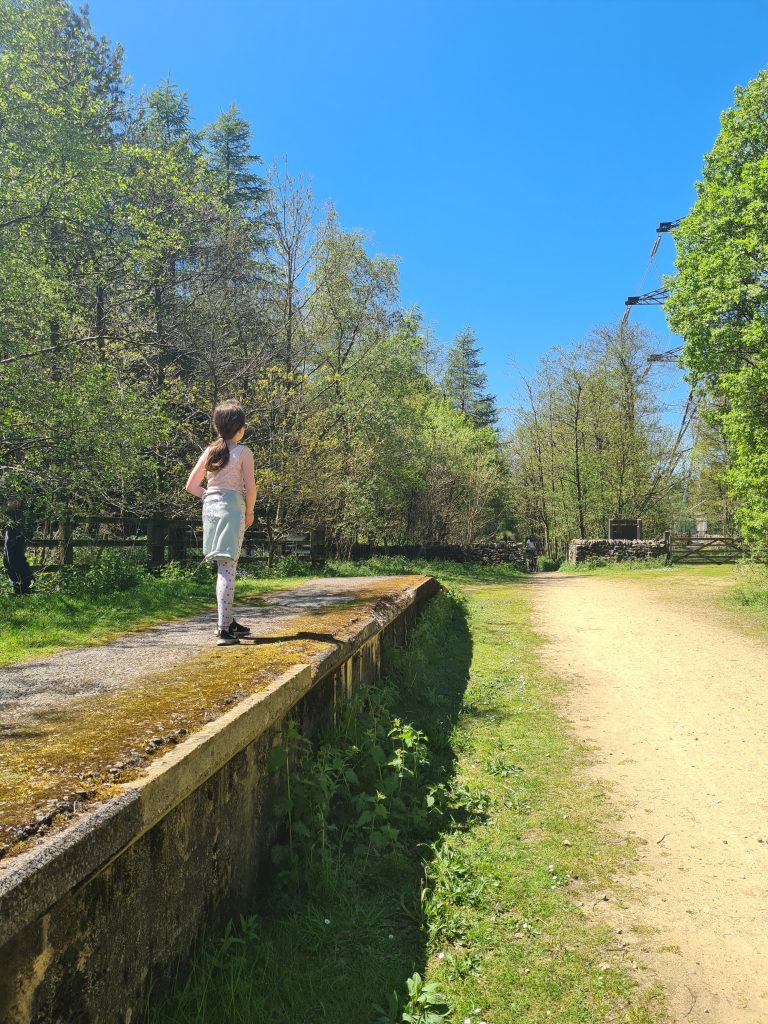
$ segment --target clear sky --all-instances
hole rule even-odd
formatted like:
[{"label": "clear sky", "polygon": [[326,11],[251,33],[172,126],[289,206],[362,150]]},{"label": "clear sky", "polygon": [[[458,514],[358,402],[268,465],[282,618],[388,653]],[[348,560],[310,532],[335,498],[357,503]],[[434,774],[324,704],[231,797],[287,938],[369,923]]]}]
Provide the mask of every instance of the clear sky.
[{"label": "clear sky", "polygon": [[[371,251],[400,255],[402,301],[419,306],[443,343],[468,323],[478,332],[492,389],[502,404],[510,403],[515,386],[512,360],[528,372],[548,346],[583,337],[592,326],[617,320],[627,296],[659,285],[653,274],[641,281],[658,222],[683,216],[695,198],[693,185],[737,84],[744,84],[768,63],[768,0],[286,0],[90,0],[94,29],[123,44],[134,88],[151,87],[167,76],[187,91],[198,126],[235,101],[254,127],[254,149],[267,163],[286,154],[292,170],[310,174],[317,200],[333,200],[343,224],[371,234]],[[632,318],[659,332],[661,349],[675,345],[659,309],[636,309]],[[657,261],[659,271],[671,270],[675,244],[666,236]]]}]

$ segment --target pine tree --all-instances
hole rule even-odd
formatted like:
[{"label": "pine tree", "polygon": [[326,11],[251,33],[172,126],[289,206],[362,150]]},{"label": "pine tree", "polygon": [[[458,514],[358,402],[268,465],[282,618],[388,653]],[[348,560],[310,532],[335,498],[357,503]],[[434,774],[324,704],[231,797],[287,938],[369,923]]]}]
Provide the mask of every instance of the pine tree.
[{"label": "pine tree", "polygon": [[247,215],[259,208],[268,193],[265,178],[253,173],[253,163],[261,163],[260,158],[250,152],[252,139],[251,126],[240,114],[236,105],[232,104],[228,109],[220,114],[217,119],[204,129],[203,136],[207,146],[206,156],[209,166],[221,185],[225,204],[230,211],[235,210]]},{"label": "pine tree", "polygon": [[469,417],[477,427],[493,426],[499,420],[494,396],[487,392],[487,376],[484,369],[484,364],[480,359],[480,351],[474,332],[468,327],[457,334],[448,352],[446,369],[443,380],[443,385],[446,396],[454,407]]}]

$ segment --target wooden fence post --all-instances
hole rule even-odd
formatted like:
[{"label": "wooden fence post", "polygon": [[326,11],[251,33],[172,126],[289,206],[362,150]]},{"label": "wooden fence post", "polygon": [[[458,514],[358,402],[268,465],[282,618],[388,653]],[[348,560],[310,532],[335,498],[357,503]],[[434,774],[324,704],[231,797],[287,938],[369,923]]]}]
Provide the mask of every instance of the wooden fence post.
[{"label": "wooden fence post", "polygon": [[325,531],[324,527],[317,527],[310,530],[310,558],[312,566],[320,566],[325,563],[326,557]]},{"label": "wooden fence post", "polygon": [[169,560],[177,562],[183,562],[186,557],[186,523],[182,520],[173,520],[169,523],[168,530]]},{"label": "wooden fence post", "polygon": [[148,569],[152,570],[164,565],[165,559],[166,524],[162,519],[154,517],[148,521],[147,528]]},{"label": "wooden fence post", "polygon": [[73,556],[74,554],[72,543],[73,531],[73,523],[69,520],[65,520],[60,523],[61,542],[60,555],[60,564],[65,565],[72,565],[74,560]]}]

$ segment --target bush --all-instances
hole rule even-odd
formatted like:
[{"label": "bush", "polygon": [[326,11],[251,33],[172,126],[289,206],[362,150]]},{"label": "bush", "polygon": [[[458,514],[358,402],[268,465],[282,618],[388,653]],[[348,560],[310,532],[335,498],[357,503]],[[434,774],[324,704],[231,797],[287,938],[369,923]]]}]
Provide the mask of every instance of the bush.
[{"label": "bush", "polygon": [[98,557],[96,561],[87,566],[65,566],[55,573],[37,575],[35,585],[37,591],[43,593],[57,593],[75,596],[104,594],[129,590],[139,585],[147,579],[149,574],[143,565],[132,562],[119,554],[104,550]]},{"label": "bush", "polygon": [[539,571],[550,572],[556,571],[563,565],[563,558],[552,558],[545,556],[538,556],[538,567]]}]

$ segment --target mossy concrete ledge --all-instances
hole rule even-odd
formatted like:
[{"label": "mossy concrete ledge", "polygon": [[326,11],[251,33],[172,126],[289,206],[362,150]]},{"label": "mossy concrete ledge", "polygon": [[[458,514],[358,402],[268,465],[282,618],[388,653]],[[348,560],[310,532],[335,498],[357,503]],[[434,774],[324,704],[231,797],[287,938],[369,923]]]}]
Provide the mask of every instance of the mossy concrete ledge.
[{"label": "mossy concrete ledge", "polygon": [[248,909],[258,891],[259,866],[275,834],[269,809],[275,794],[275,778],[266,770],[269,751],[282,741],[289,720],[295,719],[304,733],[312,736],[332,717],[334,706],[359,683],[378,678],[382,644],[401,645],[422,604],[440,589],[435,579],[392,579],[392,593],[360,606],[329,643],[306,664],[293,665],[149,765],[138,778],[115,787],[115,793],[32,847],[0,863],[0,1023],[5,1024],[137,1024],[142,1018],[150,985],[161,989],[190,954],[195,942]]}]

